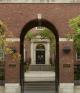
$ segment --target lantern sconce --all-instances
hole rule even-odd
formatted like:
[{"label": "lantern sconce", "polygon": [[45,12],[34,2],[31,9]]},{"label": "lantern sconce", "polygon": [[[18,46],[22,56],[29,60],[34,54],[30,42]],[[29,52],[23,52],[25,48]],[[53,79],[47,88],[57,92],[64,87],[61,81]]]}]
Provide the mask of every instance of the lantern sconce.
[{"label": "lantern sconce", "polygon": [[69,46],[65,46],[63,49],[63,52],[67,54],[71,51],[71,48]]},{"label": "lantern sconce", "polygon": [[12,52],[15,53],[17,52],[16,48],[11,48]]}]

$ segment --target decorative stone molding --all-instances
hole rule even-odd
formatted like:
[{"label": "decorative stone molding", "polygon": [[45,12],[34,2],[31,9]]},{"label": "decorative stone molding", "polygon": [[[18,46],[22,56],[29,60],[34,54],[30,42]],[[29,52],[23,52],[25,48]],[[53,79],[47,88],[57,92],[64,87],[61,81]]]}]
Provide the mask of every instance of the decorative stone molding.
[{"label": "decorative stone molding", "polygon": [[5,93],[21,93],[21,88],[19,83],[5,83]]},{"label": "decorative stone molding", "polygon": [[78,0],[1,0],[0,3],[2,2],[7,3],[76,3],[80,1]]},{"label": "decorative stone molding", "polygon": [[66,41],[70,41],[73,42],[73,39],[63,38],[59,38],[59,41],[61,42],[64,41],[62,42]]},{"label": "decorative stone molding", "polygon": [[6,38],[6,41],[11,42],[20,42],[20,38]]},{"label": "decorative stone molding", "polygon": [[74,93],[74,83],[60,83],[59,86],[59,93]]},{"label": "decorative stone molding", "polygon": [[31,65],[35,65],[36,63],[35,64],[36,60],[36,46],[39,44],[43,44],[45,48],[45,64],[47,65],[51,64],[49,63],[50,59],[50,40],[48,39],[41,39],[41,37],[36,37],[36,38],[31,40]]},{"label": "decorative stone molding", "polygon": [[[31,42],[39,42],[37,41],[42,42],[50,42],[50,40],[48,39],[43,40],[45,39],[41,39],[38,37],[37,36],[38,40],[36,39],[32,39]],[[21,38],[6,38],[6,41],[10,41],[14,42],[18,41],[19,43],[20,39]],[[73,42],[73,39],[61,38],[59,38],[60,43],[62,41],[69,41]]]}]

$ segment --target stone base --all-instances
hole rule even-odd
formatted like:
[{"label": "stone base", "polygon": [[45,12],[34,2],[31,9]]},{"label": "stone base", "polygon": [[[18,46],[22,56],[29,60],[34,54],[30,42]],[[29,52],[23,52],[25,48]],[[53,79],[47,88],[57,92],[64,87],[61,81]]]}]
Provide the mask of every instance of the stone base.
[{"label": "stone base", "polygon": [[5,93],[21,93],[21,88],[19,83],[6,83],[5,86]]},{"label": "stone base", "polygon": [[74,83],[60,83],[59,88],[59,93],[74,93]]},{"label": "stone base", "polygon": [[80,93],[80,85],[76,86],[75,87],[74,90],[75,88],[74,93]]}]

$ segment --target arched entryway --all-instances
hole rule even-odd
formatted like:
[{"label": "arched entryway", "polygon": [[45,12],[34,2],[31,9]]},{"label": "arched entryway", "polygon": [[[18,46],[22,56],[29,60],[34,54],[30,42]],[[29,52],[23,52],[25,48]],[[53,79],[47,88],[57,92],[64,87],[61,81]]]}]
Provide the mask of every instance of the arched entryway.
[{"label": "arched entryway", "polygon": [[[38,20],[40,19],[36,19],[29,21],[23,28],[21,33],[20,36],[20,49],[21,59],[20,72],[20,78],[21,88],[23,92],[24,82],[24,38],[26,34],[31,28],[40,26],[45,27],[51,30],[55,36],[56,40],[56,53],[55,62],[56,60],[55,65],[55,73],[56,73],[55,77],[56,81],[55,79],[56,89],[56,91],[58,91],[59,79],[59,37],[58,32],[55,26],[50,22],[44,19],[42,19]],[[44,46],[42,46],[43,50],[45,50]],[[38,51],[39,53],[39,50]],[[44,55],[45,57],[45,54]],[[45,60],[44,61],[45,63]]]}]

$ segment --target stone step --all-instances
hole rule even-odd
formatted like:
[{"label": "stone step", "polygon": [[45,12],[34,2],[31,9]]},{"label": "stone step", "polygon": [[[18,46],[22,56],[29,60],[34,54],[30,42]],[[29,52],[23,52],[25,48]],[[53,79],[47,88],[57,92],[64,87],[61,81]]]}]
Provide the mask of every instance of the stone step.
[{"label": "stone step", "polygon": [[30,65],[29,67],[29,71],[53,71],[54,70],[54,66],[48,65],[41,65],[37,64],[39,65]]},{"label": "stone step", "polygon": [[32,82],[30,81],[34,82],[37,81],[35,82],[40,81],[44,81],[42,82],[47,81],[45,82],[50,81],[55,81],[55,72],[51,71],[27,71],[26,73],[25,71],[24,77],[24,81],[27,82]]},{"label": "stone step", "polygon": [[24,90],[41,90],[39,89],[43,90],[47,89],[50,90],[48,89],[52,90],[55,89],[55,83],[53,82],[27,82],[25,83],[24,84]]}]

